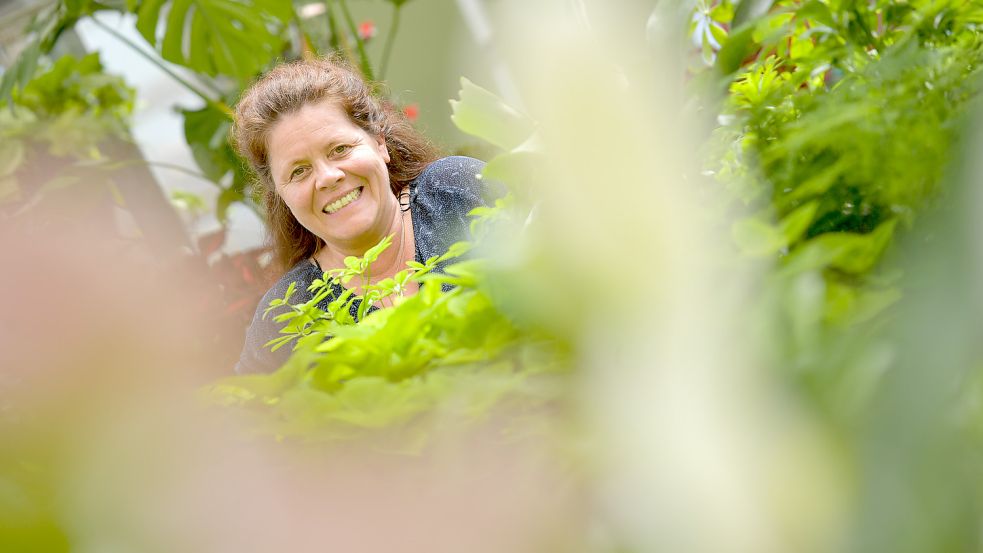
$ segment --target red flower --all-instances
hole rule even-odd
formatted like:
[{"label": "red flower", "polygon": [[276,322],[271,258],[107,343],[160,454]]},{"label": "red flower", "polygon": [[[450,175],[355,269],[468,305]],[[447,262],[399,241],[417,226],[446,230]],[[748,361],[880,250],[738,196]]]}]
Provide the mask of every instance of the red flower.
[{"label": "red flower", "polygon": [[372,38],[376,35],[377,30],[376,26],[374,22],[370,20],[365,20],[359,24],[358,29],[358,34],[360,39],[366,41]]},{"label": "red flower", "polygon": [[419,107],[417,103],[413,103],[407,105],[403,107],[403,112],[409,121],[414,122],[417,120],[419,113]]}]

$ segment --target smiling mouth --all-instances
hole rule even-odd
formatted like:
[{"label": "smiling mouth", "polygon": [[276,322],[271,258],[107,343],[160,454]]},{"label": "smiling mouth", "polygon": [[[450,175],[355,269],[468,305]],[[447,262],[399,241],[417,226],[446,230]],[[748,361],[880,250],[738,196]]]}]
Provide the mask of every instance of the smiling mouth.
[{"label": "smiling mouth", "polygon": [[359,198],[361,194],[363,187],[360,187],[353,190],[341,198],[325,206],[322,211],[327,214],[332,214],[338,211]]}]

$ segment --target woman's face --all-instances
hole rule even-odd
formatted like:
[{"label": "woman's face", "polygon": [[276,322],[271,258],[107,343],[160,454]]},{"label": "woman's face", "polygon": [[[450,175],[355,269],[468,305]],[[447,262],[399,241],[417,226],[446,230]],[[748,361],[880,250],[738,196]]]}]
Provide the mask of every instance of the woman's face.
[{"label": "woman's face", "polygon": [[329,246],[347,255],[360,255],[385,237],[398,213],[398,201],[391,191],[387,163],[391,160],[382,136],[372,136],[351,121],[343,109],[333,100],[306,105],[296,112],[283,117],[274,124],[269,135],[269,157],[271,173],[276,190],[300,224],[324,241]]}]

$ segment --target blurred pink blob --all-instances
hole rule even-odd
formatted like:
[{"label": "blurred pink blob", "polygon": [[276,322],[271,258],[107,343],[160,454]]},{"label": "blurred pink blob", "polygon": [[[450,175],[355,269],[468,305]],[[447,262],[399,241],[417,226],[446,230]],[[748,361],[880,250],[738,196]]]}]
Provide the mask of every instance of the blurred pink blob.
[{"label": "blurred pink blob", "polygon": [[409,121],[414,122],[418,119],[419,113],[419,105],[416,103],[411,103],[403,107],[403,112]]},{"label": "blurred pink blob", "polygon": [[372,20],[365,20],[358,24],[358,37],[364,41],[367,41],[371,39],[375,36],[377,32],[377,28],[375,24]]}]

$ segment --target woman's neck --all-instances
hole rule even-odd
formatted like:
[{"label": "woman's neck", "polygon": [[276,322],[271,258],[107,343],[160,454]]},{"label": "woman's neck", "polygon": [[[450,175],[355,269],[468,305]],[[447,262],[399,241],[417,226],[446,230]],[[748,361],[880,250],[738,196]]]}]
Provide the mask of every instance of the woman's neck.
[{"label": "woman's neck", "polygon": [[392,241],[390,245],[371,265],[367,272],[375,281],[377,277],[391,276],[406,266],[405,262],[413,258],[412,253],[415,249],[412,233],[412,221],[410,212],[397,209],[386,233],[376,241],[363,247],[347,248],[330,245],[326,245],[313,255],[323,270],[345,267],[344,260],[347,256],[363,257],[368,249],[374,246],[386,236],[392,236]]}]

